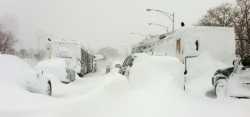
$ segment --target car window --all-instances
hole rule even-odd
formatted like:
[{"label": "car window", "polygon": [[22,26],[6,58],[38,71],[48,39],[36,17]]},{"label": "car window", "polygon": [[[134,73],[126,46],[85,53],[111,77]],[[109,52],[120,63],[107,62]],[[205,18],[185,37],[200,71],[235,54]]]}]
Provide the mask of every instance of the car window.
[{"label": "car window", "polygon": [[135,59],[131,56],[128,56],[124,61],[122,66],[124,67],[129,66],[131,67],[133,65],[133,61]]},{"label": "car window", "polygon": [[128,64],[128,66],[132,67],[133,65],[134,58],[131,57],[131,59],[129,59]]},{"label": "car window", "polygon": [[123,67],[127,66],[127,62],[129,58],[129,55],[124,61],[122,65]]}]

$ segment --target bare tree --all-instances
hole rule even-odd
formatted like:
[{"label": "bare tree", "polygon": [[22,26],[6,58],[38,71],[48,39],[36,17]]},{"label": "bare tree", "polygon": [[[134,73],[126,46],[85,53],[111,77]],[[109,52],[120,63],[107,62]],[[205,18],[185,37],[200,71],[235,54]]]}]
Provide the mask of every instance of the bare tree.
[{"label": "bare tree", "polygon": [[236,37],[236,55],[241,56],[239,57],[243,58],[250,55],[250,21],[250,1],[248,0],[237,0],[237,6],[238,14],[236,16],[234,20],[234,24]]},{"label": "bare tree", "polygon": [[14,36],[12,32],[4,31],[1,27],[0,25],[0,52],[4,54],[15,54],[15,51],[13,47],[16,41],[14,38]]},{"label": "bare tree", "polygon": [[235,10],[232,4],[226,3],[223,4],[217,7],[209,9],[207,12],[207,14],[200,20],[198,25],[205,26],[223,26],[232,27],[233,25],[233,23],[235,15]]}]

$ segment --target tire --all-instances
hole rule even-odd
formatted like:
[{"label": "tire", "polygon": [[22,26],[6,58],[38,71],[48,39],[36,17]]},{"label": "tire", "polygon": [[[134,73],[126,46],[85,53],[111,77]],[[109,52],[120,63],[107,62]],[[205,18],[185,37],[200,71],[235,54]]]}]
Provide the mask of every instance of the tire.
[{"label": "tire", "polygon": [[225,79],[221,79],[215,82],[218,82],[216,84],[215,91],[217,98],[224,97],[226,96],[226,85],[227,81]]},{"label": "tire", "polygon": [[47,94],[50,96],[52,95],[52,85],[50,80],[49,79],[48,84]]}]

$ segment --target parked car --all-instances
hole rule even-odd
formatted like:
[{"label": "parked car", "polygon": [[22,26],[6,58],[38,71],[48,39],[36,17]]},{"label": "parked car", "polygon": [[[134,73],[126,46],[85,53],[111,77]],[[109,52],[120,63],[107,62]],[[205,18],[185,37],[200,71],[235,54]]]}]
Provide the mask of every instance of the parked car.
[{"label": "parked car", "polygon": [[247,58],[241,60],[239,65],[235,65],[234,67],[230,67],[225,69],[221,69],[217,70],[212,78],[212,84],[214,87],[215,92],[218,98],[219,97],[227,97],[246,98],[250,98],[250,65],[248,61],[250,60],[249,58]]},{"label": "parked car", "polygon": [[126,57],[122,65],[118,64],[114,66],[119,68],[119,73],[125,76],[128,76],[129,74],[129,70],[133,65],[133,63],[136,57],[136,55],[128,55],[130,56]]},{"label": "parked car", "polygon": [[45,60],[38,63],[36,67],[37,70],[42,71],[46,74],[51,74],[58,80],[63,83],[67,84],[74,81],[76,79],[76,75],[79,70],[80,72],[80,62],[77,62],[72,59],[68,58],[52,58],[54,59]]},{"label": "parked car", "polygon": [[1,90],[5,91],[7,92],[2,92],[4,96],[5,93],[11,93],[13,89],[15,91],[12,93],[16,93],[16,91],[28,91],[33,93],[37,93],[41,94],[50,95],[52,94],[52,86],[51,77],[43,72],[34,70],[34,69],[23,60],[15,56],[11,55],[7,55],[1,54],[0,57],[0,73],[2,77],[0,77],[0,84]]},{"label": "parked car", "polygon": [[44,74],[44,72],[42,71],[36,73],[36,78],[28,80],[26,80],[25,85],[26,90],[28,90],[30,92],[34,93],[38,93],[47,95],[51,96],[52,94],[52,87],[51,76],[50,78],[48,74]]}]

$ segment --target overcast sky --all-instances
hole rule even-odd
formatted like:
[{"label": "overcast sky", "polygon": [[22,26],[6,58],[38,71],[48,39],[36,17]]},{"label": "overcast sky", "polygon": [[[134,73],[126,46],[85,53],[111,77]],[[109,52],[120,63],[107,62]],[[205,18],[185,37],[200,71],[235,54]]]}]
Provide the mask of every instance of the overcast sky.
[{"label": "overcast sky", "polygon": [[[55,38],[61,38],[79,40],[86,46],[93,49],[97,49],[106,46],[111,46],[119,48],[125,48],[129,45],[138,41],[142,37],[138,36],[133,36],[128,33],[134,32],[145,34],[150,33],[154,34],[164,32],[165,30],[159,27],[151,27],[146,24],[150,22],[158,23],[170,26],[168,18],[156,13],[150,13],[145,11],[146,8],[150,8],[159,9],[170,12],[175,12],[177,22],[184,21],[189,26],[196,23],[201,16],[205,13],[207,9],[214,7],[224,2],[234,2],[234,0],[0,0],[0,14],[1,18],[0,21],[7,23],[16,31],[20,39],[24,40],[23,46],[28,47],[35,44],[36,38],[38,36],[43,39],[47,39],[41,35],[49,35]],[[178,22],[176,27],[180,26]]]}]

